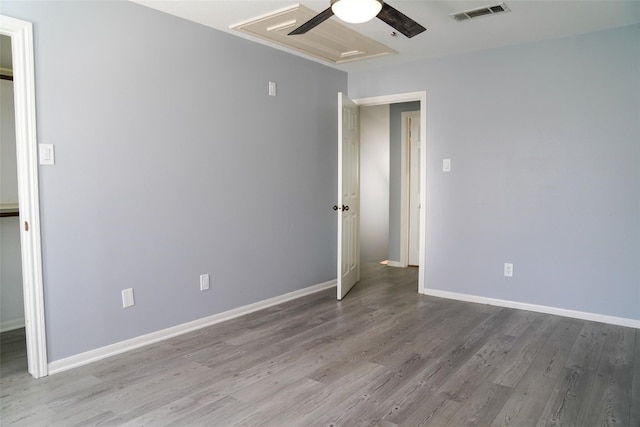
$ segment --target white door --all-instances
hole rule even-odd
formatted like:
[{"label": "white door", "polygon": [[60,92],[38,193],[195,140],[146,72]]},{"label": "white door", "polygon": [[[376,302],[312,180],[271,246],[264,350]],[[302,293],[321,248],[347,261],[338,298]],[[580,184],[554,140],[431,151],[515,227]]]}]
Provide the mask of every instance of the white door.
[{"label": "white door", "polygon": [[339,133],[338,142],[338,183],[339,193],[337,209],[338,215],[337,262],[337,299],[341,300],[359,280],[360,271],[359,252],[359,195],[360,191],[359,178],[360,173],[359,168],[359,115],[358,106],[343,94],[339,92],[338,97],[339,121],[338,126]]},{"label": "white door", "polygon": [[419,248],[420,200],[420,111],[408,115],[409,139],[409,165],[410,169],[409,174],[409,239],[408,264],[416,266],[419,265]]}]

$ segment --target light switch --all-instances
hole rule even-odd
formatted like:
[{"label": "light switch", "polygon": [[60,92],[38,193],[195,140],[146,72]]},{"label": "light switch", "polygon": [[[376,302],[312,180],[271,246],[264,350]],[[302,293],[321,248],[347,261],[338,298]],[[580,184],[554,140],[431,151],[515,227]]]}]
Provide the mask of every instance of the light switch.
[{"label": "light switch", "polygon": [[268,89],[269,87],[269,96],[276,96],[277,94],[277,87],[275,82],[271,82],[270,80],[269,84]]},{"label": "light switch", "polygon": [[40,165],[55,165],[54,148],[54,144],[39,144],[39,161]]},{"label": "light switch", "polygon": [[451,170],[451,159],[443,159],[443,171],[446,172],[450,172]]}]

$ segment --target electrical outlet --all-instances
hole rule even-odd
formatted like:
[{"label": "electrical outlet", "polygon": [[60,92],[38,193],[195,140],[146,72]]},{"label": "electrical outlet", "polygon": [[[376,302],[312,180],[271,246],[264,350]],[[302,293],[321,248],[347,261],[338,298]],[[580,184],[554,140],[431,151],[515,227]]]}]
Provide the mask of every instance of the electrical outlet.
[{"label": "electrical outlet", "polygon": [[134,298],[133,290],[134,289],[130,288],[121,291],[123,308],[131,307],[131,306],[135,305]]},{"label": "electrical outlet", "polygon": [[209,274],[204,274],[200,275],[200,290],[202,291],[209,290]]},{"label": "electrical outlet", "polygon": [[269,96],[277,96],[277,86],[275,82],[271,82],[270,80],[268,87],[268,90]]},{"label": "electrical outlet", "polygon": [[512,277],[513,275],[513,264],[511,263],[504,263],[504,276],[507,277]]},{"label": "electrical outlet", "polygon": [[450,172],[451,170],[451,159],[443,159],[443,171],[446,172]]}]

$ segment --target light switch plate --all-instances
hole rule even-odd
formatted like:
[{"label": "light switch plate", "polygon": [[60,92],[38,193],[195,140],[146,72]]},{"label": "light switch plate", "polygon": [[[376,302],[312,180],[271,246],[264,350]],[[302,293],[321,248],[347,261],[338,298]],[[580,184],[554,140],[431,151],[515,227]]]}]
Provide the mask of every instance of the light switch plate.
[{"label": "light switch plate", "polygon": [[450,172],[451,170],[451,159],[443,159],[443,171],[446,172]]},{"label": "light switch plate", "polygon": [[269,85],[269,95],[272,96],[276,96],[277,94],[277,87],[275,82],[271,82],[270,80]]},{"label": "light switch plate", "polygon": [[130,289],[126,289],[122,290],[122,298],[123,308],[131,307],[135,304],[134,299],[133,288],[128,288]]},{"label": "light switch plate", "polygon": [[200,290],[202,291],[209,290],[209,274],[204,274],[200,275]]},{"label": "light switch plate", "polygon": [[54,144],[39,144],[39,165],[54,165],[55,163],[54,148]]}]

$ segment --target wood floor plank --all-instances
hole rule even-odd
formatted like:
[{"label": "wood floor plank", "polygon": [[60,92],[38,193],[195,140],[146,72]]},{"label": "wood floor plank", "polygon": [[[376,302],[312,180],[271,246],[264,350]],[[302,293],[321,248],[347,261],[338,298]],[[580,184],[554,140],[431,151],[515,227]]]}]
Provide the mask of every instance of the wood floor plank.
[{"label": "wood floor plank", "polygon": [[[478,325],[455,338],[446,350],[423,370],[393,395],[389,397],[389,405],[394,411],[383,419],[398,424],[405,424],[410,418],[419,423],[423,417],[429,418],[431,412],[422,408],[422,400],[427,396],[436,394],[440,397],[431,403],[436,412],[446,400],[450,400],[446,394],[436,393],[439,388],[450,379],[453,374],[472,357],[475,352],[483,345],[488,337],[493,336],[493,328],[500,330],[505,327],[505,320],[509,318],[511,312],[499,309]],[[455,405],[448,401],[447,407]]]},{"label": "wood floor plank", "polygon": [[403,334],[398,336],[396,342],[369,358],[373,362],[391,366],[404,363],[408,353],[433,354],[437,348],[450,343],[452,330],[450,321],[452,317],[456,317],[456,331],[460,332],[475,325],[485,318],[487,314],[472,310],[461,310],[459,305],[441,301],[433,308],[425,306],[425,312],[411,325],[403,330]]},{"label": "wood floor plank", "polygon": [[463,365],[438,389],[438,392],[446,395],[452,400],[463,402],[469,398],[491,373],[495,366],[499,364],[512,347],[515,340],[515,336],[505,335],[499,335],[490,339]]},{"label": "wood floor plank", "polygon": [[595,379],[598,366],[608,331],[608,325],[586,321],[567,360],[560,379],[557,383],[538,421],[538,426],[555,425],[578,425],[579,414],[587,408],[583,404],[589,395]]},{"label": "wood floor plank", "polygon": [[44,426],[57,414],[45,404],[36,404],[30,407],[8,410],[1,410],[0,420],[2,421],[2,425],[21,426]]},{"label": "wood floor plank", "polygon": [[36,380],[27,375],[20,388],[18,383],[9,388],[4,386],[1,387],[0,404],[0,410],[3,414],[24,411],[28,411],[42,404],[46,404],[48,408],[53,410],[56,408],[51,403],[68,395],[73,395],[77,394],[78,390],[85,390],[102,384],[99,380],[91,375],[79,375],[75,372],[67,372],[56,375],[43,378]]},{"label": "wood floor plank", "polygon": [[[445,395],[439,393],[435,393],[430,396],[426,395],[422,396],[422,403],[418,405],[409,413],[407,417],[402,416],[403,421],[399,425],[404,427],[415,426],[423,426],[436,427],[445,426],[447,423],[461,407],[461,403],[451,400]],[[393,420],[397,418],[395,413],[391,413],[385,420]],[[397,409],[394,406],[393,410]]]},{"label": "wood floor plank", "polygon": [[518,384],[507,402],[491,425],[495,427],[502,426],[516,426],[520,427],[535,426],[539,417],[543,410],[550,395],[559,379],[571,349],[582,327],[583,322],[572,319],[562,319],[544,345],[537,354],[527,372]]},{"label": "wood floor plank", "polygon": [[431,366],[417,377],[420,381],[433,390],[439,389],[451,376],[456,371],[470,359],[475,353],[480,348],[484,345],[487,339],[495,335],[508,321],[511,314],[509,310],[500,309],[486,319],[482,322],[476,325],[468,335],[464,335],[462,340],[455,339],[452,343],[450,350],[437,359],[436,363]]},{"label": "wood floor plank", "polygon": [[[328,414],[345,412],[346,401],[354,396],[359,396],[364,388],[371,382],[389,374],[384,366],[365,362],[358,362],[347,366],[351,369],[343,369],[341,375],[320,378],[317,382],[322,382],[326,387],[316,394],[296,403],[289,412],[297,414],[294,418],[290,414],[282,413],[271,419],[265,420],[265,425],[281,426],[295,425],[302,426],[321,425],[321,419]],[[342,364],[336,361],[336,365]]]},{"label": "wood floor plank", "polygon": [[[326,386],[314,395],[297,401],[290,409],[288,413],[281,413],[270,419],[266,419],[261,425],[283,426],[293,424],[301,426],[308,426],[319,421],[323,415],[337,412],[337,408],[349,397],[357,395],[372,381],[382,377],[388,373],[384,366],[365,362],[358,362],[346,366],[340,362],[336,362],[327,368],[332,369],[340,364],[341,368],[336,368],[337,372],[328,376],[313,374],[312,377],[318,377],[317,381]],[[297,415],[292,417],[292,413]]]},{"label": "wood floor plank", "polygon": [[[391,367],[386,365],[387,371],[375,380],[370,380],[368,384],[362,388],[357,395],[353,395],[350,401],[344,404],[349,408],[343,410],[339,422],[344,425],[354,425],[366,422],[372,423],[381,422],[390,411],[392,403],[388,401],[387,397],[394,394],[400,389],[406,386],[409,381],[426,368],[429,364],[433,363],[434,359],[418,354],[410,354],[402,364]],[[331,420],[327,419],[326,422],[337,423],[336,419]]]},{"label": "wood floor plank", "polygon": [[129,427],[150,426],[154,425],[167,424],[176,420],[184,416],[184,414],[199,407],[200,406],[198,402],[190,398],[179,398],[179,399],[143,414],[137,415],[129,421],[123,423],[120,427]]},{"label": "wood floor plank", "polygon": [[610,326],[597,369],[594,383],[589,396],[585,402],[585,410],[577,423],[597,425],[630,425],[631,397],[631,392],[633,376],[635,341],[636,330],[618,326]]},{"label": "wood floor plank", "polygon": [[513,346],[513,350],[507,354],[493,372],[491,376],[493,383],[513,388],[517,385],[529,369],[539,351],[548,339],[550,335],[557,326],[561,318],[554,316],[546,316],[546,317],[534,320],[530,326],[519,336]]},{"label": "wood floor plank", "polygon": [[291,413],[290,408],[294,407],[297,403],[304,400],[308,397],[316,394],[327,386],[309,379],[304,378],[273,391],[271,395],[265,396],[261,399],[252,401],[247,403],[247,410],[243,411],[238,411],[221,421],[226,425],[237,426],[253,426],[258,425],[261,421],[268,420],[273,418],[282,412],[288,413],[294,421],[299,414]]},{"label": "wood floor plank", "polygon": [[451,427],[483,427],[491,424],[510,396],[513,390],[512,388],[495,384],[490,381],[485,380],[464,402],[450,419],[446,421],[446,426]]},{"label": "wood floor plank", "polygon": [[163,421],[161,425],[169,427],[200,426],[224,426],[223,421],[226,413],[231,414],[238,412],[244,407],[242,403],[230,397],[224,397],[213,400],[201,402],[197,407],[183,410],[182,413],[170,420]]}]

